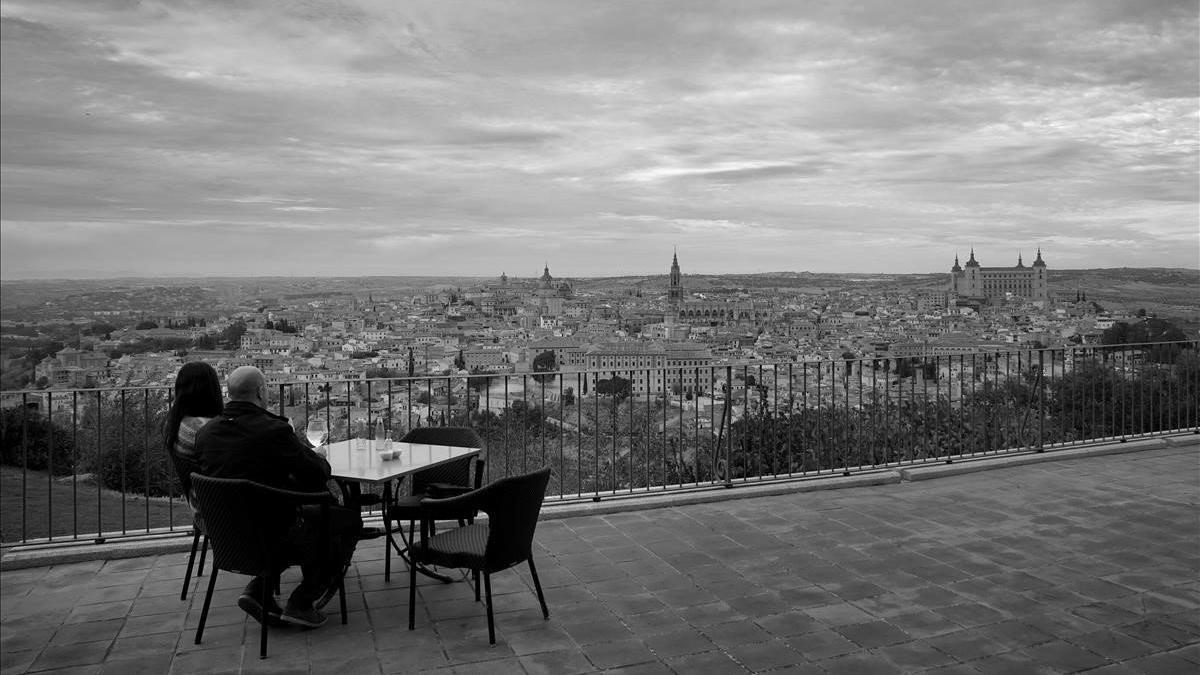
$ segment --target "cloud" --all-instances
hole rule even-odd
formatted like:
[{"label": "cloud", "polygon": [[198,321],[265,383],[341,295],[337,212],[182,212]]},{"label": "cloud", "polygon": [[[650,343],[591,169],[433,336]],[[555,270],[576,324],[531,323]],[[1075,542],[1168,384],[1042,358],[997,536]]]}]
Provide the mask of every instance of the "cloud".
[{"label": "cloud", "polygon": [[[565,274],[660,271],[671,247],[684,246],[692,265],[750,272],[757,268],[904,271],[941,270],[961,241],[1060,250],[1056,259],[1195,266],[1200,196],[1200,24],[1193,3],[1116,0],[1063,4],[1018,0],[983,7],[947,0],[792,3],[752,0],[735,8],[677,0],[660,3],[587,3],[547,0],[463,6],[441,2],[123,2],[116,0],[5,1],[1,9],[0,206],[5,277],[62,275],[110,259],[114,270],[154,264],[148,245],[209,251],[197,232],[215,232],[258,256],[198,255],[162,267],[220,274],[224,265],[284,271],[392,268],[374,255],[406,256],[405,269],[465,273],[484,267],[539,270],[547,258]],[[59,241],[112,239],[91,261],[56,255],[31,243],[36,235]],[[1137,238],[1141,245],[1106,249],[1093,243]]]}]

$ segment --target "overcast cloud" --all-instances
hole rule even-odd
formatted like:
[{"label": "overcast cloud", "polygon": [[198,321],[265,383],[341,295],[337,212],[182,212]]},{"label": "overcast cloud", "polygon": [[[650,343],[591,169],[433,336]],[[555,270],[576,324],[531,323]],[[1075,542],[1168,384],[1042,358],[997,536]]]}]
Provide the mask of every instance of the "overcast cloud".
[{"label": "overcast cloud", "polygon": [[3,278],[249,274],[296,275],[448,274],[537,276],[546,262],[556,277],[665,273],[676,247],[685,273],[770,271],[941,272],[973,246],[983,265],[1008,265],[1041,249],[1050,267],[1200,266],[1200,40],[1195,1],[877,0],[748,2],[551,0],[510,2],[262,1],[4,0],[2,14],[0,273]]}]

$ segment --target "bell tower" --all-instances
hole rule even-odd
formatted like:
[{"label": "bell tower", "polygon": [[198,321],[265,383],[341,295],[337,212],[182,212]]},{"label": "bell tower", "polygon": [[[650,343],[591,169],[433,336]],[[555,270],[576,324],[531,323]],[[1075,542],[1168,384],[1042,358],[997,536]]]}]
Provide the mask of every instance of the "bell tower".
[{"label": "bell tower", "polygon": [[676,252],[674,253],[669,275],[668,302],[670,306],[675,307],[681,303],[683,299],[683,289],[681,281],[681,274]]}]

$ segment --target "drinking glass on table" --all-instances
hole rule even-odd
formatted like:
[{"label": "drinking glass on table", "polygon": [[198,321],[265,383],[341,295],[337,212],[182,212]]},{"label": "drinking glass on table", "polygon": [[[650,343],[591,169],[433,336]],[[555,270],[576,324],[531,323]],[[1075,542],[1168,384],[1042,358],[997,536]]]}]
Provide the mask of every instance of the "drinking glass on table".
[{"label": "drinking glass on table", "polygon": [[325,453],[320,450],[328,436],[328,427],[326,421],[315,417],[310,419],[305,432],[307,438],[320,455]]}]

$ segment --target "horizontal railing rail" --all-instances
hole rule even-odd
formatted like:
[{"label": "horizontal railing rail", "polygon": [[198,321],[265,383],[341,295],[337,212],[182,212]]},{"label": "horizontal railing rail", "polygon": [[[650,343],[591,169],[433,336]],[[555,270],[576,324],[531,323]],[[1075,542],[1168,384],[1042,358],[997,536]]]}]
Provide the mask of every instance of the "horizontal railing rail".
[{"label": "horizontal railing rail", "polygon": [[[456,372],[421,376],[274,384],[269,406],[302,429],[313,415],[326,419],[333,442],[370,432],[380,420],[392,439],[417,426],[462,425],[474,427],[484,439],[487,481],[550,465],[554,470],[547,500],[564,502],[847,474],[868,470],[1179,432],[1200,428],[1200,342],[1167,343],[843,358],[817,361],[638,367],[635,355],[604,370],[570,370],[506,374]],[[162,445],[162,424],[172,399],[169,386],[17,391],[0,394],[1,543],[97,541],[191,528],[191,518]]]}]

